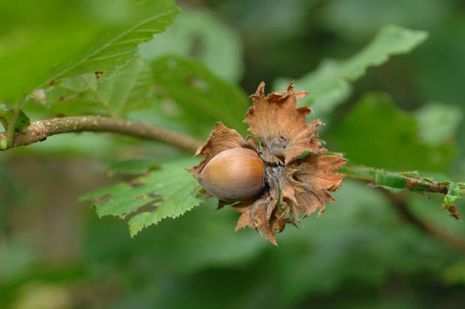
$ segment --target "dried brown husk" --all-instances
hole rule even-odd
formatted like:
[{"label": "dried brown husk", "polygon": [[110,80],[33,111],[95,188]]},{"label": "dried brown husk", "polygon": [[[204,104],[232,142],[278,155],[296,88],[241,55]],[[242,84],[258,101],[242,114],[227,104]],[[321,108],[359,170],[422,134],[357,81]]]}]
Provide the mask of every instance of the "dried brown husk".
[{"label": "dried brown husk", "polygon": [[328,155],[318,137],[319,133],[318,128],[323,123],[319,120],[306,121],[311,111],[308,107],[297,107],[297,99],[304,97],[306,93],[302,92],[294,92],[294,86],[291,82],[287,90],[265,94],[265,84],[261,82],[255,93],[251,95],[252,105],[247,112],[245,120],[249,125],[249,130],[253,137],[244,140],[236,130],[228,128],[221,123],[217,123],[216,127],[207,142],[197,150],[196,155],[204,155],[203,160],[190,170],[197,178],[206,164],[217,154],[224,150],[236,147],[247,147],[255,150],[265,163],[265,178],[266,188],[260,195],[251,200],[234,203],[233,208],[241,214],[236,226],[236,230],[247,227],[260,231],[267,239],[276,245],[276,233],[281,232],[286,224],[298,222],[318,210],[320,215],[325,209],[325,204],[334,201],[331,193],[339,188],[345,176],[337,171],[347,162],[342,155]]}]

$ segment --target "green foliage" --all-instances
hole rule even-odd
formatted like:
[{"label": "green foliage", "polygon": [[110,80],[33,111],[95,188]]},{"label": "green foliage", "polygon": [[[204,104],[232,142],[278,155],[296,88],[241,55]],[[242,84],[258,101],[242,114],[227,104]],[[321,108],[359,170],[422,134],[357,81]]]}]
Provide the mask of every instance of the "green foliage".
[{"label": "green foliage", "polygon": [[[327,19],[326,23],[330,29],[332,29],[353,40],[360,38],[366,38],[383,26],[392,23],[411,28],[428,29],[441,22],[446,14],[450,13],[451,7],[451,2],[439,0],[405,0],[400,3],[394,3],[390,0],[379,0],[375,1],[367,0],[336,0],[329,3],[324,10],[324,14]],[[415,14],[415,11],[421,6],[421,14]],[[361,18],[361,16],[368,16],[371,18]]]},{"label": "green foliage", "polygon": [[[339,303],[343,304],[355,294],[359,295],[362,291],[380,288],[394,274],[406,274],[419,280],[428,274],[428,280],[437,281],[433,274],[454,254],[438,242],[427,238],[410,226],[400,223],[393,208],[383,199],[381,194],[363,185],[348,181],[339,192],[336,203],[329,206],[324,216],[310,218],[297,228],[289,226],[280,237],[280,244],[277,249],[257,240],[258,236],[248,231],[231,232],[236,214],[227,208],[216,212],[213,203],[194,209],[188,216],[184,216],[173,222],[161,222],[157,228],[149,230],[130,241],[119,226],[108,220],[91,222],[89,234],[85,241],[87,258],[101,277],[127,269],[117,280],[127,280],[129,293],[119,299],[120,307],[140,307],[201,308],[210,307],[233,308],[254,308],[265,305],[269,308],[295,307],[310,296],[319,298],[328,295],[345,295]],[[385,304],[384,296],[369,295],[369,299]],[[458,233],[463,232],[463,224],[452,222]],[[411,293],[413,287],[408,284],[400,288],[407,293]],[[421,207],[434,209],[434,205],[425,205],[425,198]],[[235,287],[232,294],[230,286]]]},{"label": "green foliage", "polygon": [[[457,200],[465,197],[465,183],[449,183],[448,188],[448,192],[445,196],[443,201],[443,205],[447,208],[455,207]],[[456,211],[457,210],[452,210],[453,215]]]},{"label": "green foliage", "polygon": [[185,169],[193,165],[196,161],[191,159],[185,160],[177,160],[160,165],[160,169],[149,173],[128,183],[123,183],[107,188],[103,188],[91,193],[82,196],[80,200],[92,200],[99,217],[108,216],[117,216],[127,220],[129,225],[130,235],[134,236],[144,228],[157,223],[166,218],[176,218],[200,204],[201,200],[197,195],[199,190],[197,182]]},{"label": "green foliage", "polygon": [[53,80],[93,71],[104,72],[109,71],[133,58],[137,54],[139,45],[151,39],[153,35],[164,31],[172,21],[177,12],[174,2],[165,0],[161,1],[134,1],[133,7],[125,7],[124,10],[129,10],[133,15],[135,10],[139,10],[138,19],[134,22],[130,22],[128,29],[119,34],[107,42],[101,45],[92,51],[83,58],[56,74]]},{"label": "green foliage", "polygon": [[[230,210],[217,211],[215,199],[207,199],[189,213],[174,220],[165,220],[159,223],[156,228],[148,229],[134,238],[130,238],[125,227],[110,218],[92,219],[90,226],[90,234],[84,243],[88,259],[92,260],[99,269],[112,269],[137,264],[137,260],[142,261],[143,272],[155,274],[161,271],[167,271],[171,273],[194,273],[208,268],[212,266],[221,267],[236,267],[248,264],[260,254],[268,245],[255,234],[244,231],[233,233],[235,220],[238,215]],[[110,240],[107,236],[108,234],[118,235]],[[144,276],[144,281],[149,278]]]},{"label": "green foliage", "polygon": [[146,60],[153,60],[162,56],[171,55],[176,55],[181,57],[192,58],[202,62],[221,79],[232,82],[237,82],[241,76],[243,68],[242,53],[242,47],[238,34],[209,12],[205,10],[192,10],[184,9],[165,33],[159,35],[149,42],[140,45],[140,54]]},{"label": "green foliage", "polygon": [[[3,26],[11,29],[16,22],[11,11],[25,9],[25,20],[12,32],[0,33],[0,46],[9,47],[0,49],[0,96],[1,100],[17,101],[43,83],[47,81],[60,79],[82,73],[100,71],[106,72],[131,59],[137,52],[138,45],[150,39],[155,34],[163,31],[176,15],[177,10],[173,0],[127,1],[117,1],[111,5],[104,1],[69,1],[65,4],[56,0],[40,7],[44,11],[42,15],[30,11],[30,7],[34,7],[35,1],[26,1],[19,7],[12,3],[3,2],[0,7]],[[77,60],[84,50],[88,51],[83,58]],[[62,66],[69,65],[58,71],[57,63]],[[95,41],[103,42],[98,45]],[[90,47],[88,42],[93,42]]]},{"label": "green foliage", "polygon": [[352,164],[358,164],[382,168],[401,170],[418,170],[432,172],[446,172],[454,155],[454,145],[448,139],[442,139],[434,144],[422,142],[422,133],[415,117],[396,108],[392,101],[388,96],[381,94],[371,94],[363,97],[346,117],[335,125],[330,136],[337,148],[344,151]]},{"label": "green foliage", "polygon": [[[463,6],[458,1],[410,0],[399,3],[386,0],[282,1],[271,6],[266,0],[216,2],[207,12],[208,0],[199,12],[184,10],[165,33],[148,40],[153,33],[162,32],[176,13],[173,1],[157,0],[144,1],[154,9],[137,9],[133,0],[47,0],[0,1],[0,101],[16,103],[68,63],[64,78],[28,99],[12,110],[25,113],[33,119],[67,115],[102,115],[139,121],[204,139],[218,119],[244,133],[243,117],[248,105],[245,93],[234,84],[238,82],[250,91],[261,80],[274,80],[281,74],[304,76],[297,81],[297,88],[311,93],[303,103],[311,105],[318,116],[334,121],[321,138],[328,141],[328,148],[349,154],[350,163],[370,164],[383,168],[436,171],[450,188],[444,200],[445,207],[461,206],[465,184],[448,181],[453,158],[458,164],[452,169],[460,180],[463,176],[456,167],[463,163],[463,156],[454,157],[456,134],[463,134],[463,110],[439,103],[422,104],[443,101],[460,106],[463,95]],[[0,154],[0,307],[20,307],[29,300],[47,300],[49,308],[67,294],[65,307],[165,308],[235,308],[352,307],[463,307],[464,265],[455,245],[439,237],[446,236],[461,243],[465,225],[438,211],[441,197],[404,192],[405,209],[412,211],[421,224],[412,222],[378,191],[347,179],[322,217],[312,216],[296,228],[289,225],[279,237],[279,248],[272,247],[251,230],[232,231],[239,215],[227,207],[217,212],[215,200],[198,197],[197,182],[184,170],[195,163],[170,147],[113,135],[87,133],[52,137],[47,142]],[[303,72],[328,54],[342,55],[360,45],[380,27],[393,22],[413,28],[432,30],[432,39],[413,56],[406,56],[355,84],[372,67],[383,64],[390,56],[409,52],[426,38],[426,33],[393,26],[386,26],[367,47],[350,59],[325,61],[312,73]],[[418,173],[387,172],[381,169],[365,169],[356,176],[392,190],[405,188],[407,176],[419,178],[426,184],[432,180]],[[87,207],[73,207],[75,196],[103,183],[103,165],[118,179],[138,178],[87,194],[84,198],[93,199],[100,220]],[[368,95],[355,105],[346,101],[354,87],[357,96],[375,88],[392,93],[399,109],[383,94]],[[240,80],[243,67],[240,38],[244,43],[248,75]],[[120,218],[129,222],[131,236],[150,225],[158,225],[131,238]],[[152,34],[135,31],[137,24],[151,30]],[[424,230],[430,226],[437,229],[439,235]],[[234,24],[234,32],[224,24]]]},{"label": "green foliage", "polygon": [[452,139],[455,134],[456,133],[461,121],[463,120],[463,116],[459,108],[454,106],[450,106],[438,103],[429,103],[416,110],[414,114],[418,124],[418,128],[419,136],[423,142],[432,145],[436,145],[448,139]]},{"label": "green foliage", "polygon": [[0,102],[0,123],[2,126],[3,132],[6,132],[6,136],[0,136],[0,150],[8,149],[8,146],[12,144],[13,140],[14,133],[17,132],[25,133],[30,124],[30,120],[28,116],[20,109],[14,109],[9,106],[5,104]]},{"label": "green foliage", "polygon": [[24,133],[27,129],[30,124],[30,120],[28,116],[27,116],[21,109],[17,115],[16,115],[15,111],[7,105],[3,103],[0,103],[0,124],[2,124],[4,130],[8,130],[8,127],[13,126],[15,131]]},{"label": "green foliage", "polygon": [[75,77],[66,79],[58,85],[48,88],[46,92],[46,102],[45,106],[48,113],[54,115],[83,115],[96,114],[117,117],[122,117],[132,110],[139,108],[145,101],[148,94],[151,83],[151,73],[147,64],[139,58],[135,58],[108,75],[101,77],[91,73],[79,75]]},{"label": "green foliage", "polygon": [[156,60],[152,63],[152,67],[154,82],[162,97],[173,100],[170,120],[174,122],[181,123],[185,126],[187,131],[199,136],[206,137],[213,127],[216,121],[220,120],[228,126],[236,129],[241,132],[245,132],[245,126],[242,120],[247,109],[247,97],[242,90],[227,83],[211,73],[204,64],[186,59],[173,56],[174,57],[163,57]]},{"label": "green foliage", "polygon": [[[348,98],[352,90],[351,83],[355,81],[364,75],[369,67],[378,66],[386,62],[390,56],[407,53],[417,46],[427,38],[427,33],[422,31],[415,31],[395,26],[387,26],[380,30],[376,36],[364,49],[354,56],[345,61],[325,60],[321,64],[314,72],[310,73],[295,81],[296,89],[305,89],[310,93],[302,103],[311,106],[318,116],[324,118],[338,105]],[[283,89],[290,80],[278,80],[275,89]]]},{"label": "green foliage", "polygon": [[[238,88],[225,82],[215,75],[203,64],[199,62],[175,56],[163,56],[150,63],[137,58],[106,77],[98,78],[93,74],[85,74],[67,79],[58,85],[46,90],[47,99],[44,105],[48,114],[57,115],[83,115],[94,114],[133,119],[176,129],[202,137],[206,137],[217,120],[221,119],[228,125],[244,132],[245,128],[242,120],[247,107],[247,99],[245,94]],[[229,109],[224,109],[221,104],[227,105]]]}]

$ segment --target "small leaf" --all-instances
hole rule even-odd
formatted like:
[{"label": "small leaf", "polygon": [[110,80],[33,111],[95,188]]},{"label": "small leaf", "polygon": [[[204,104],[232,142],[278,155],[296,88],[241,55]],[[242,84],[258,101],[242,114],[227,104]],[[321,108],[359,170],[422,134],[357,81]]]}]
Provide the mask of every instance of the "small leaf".
[{"label": "small leaf", "polygon": [[[362,51],[350,58],[344,61],[328,60],[323,61],[319,67],[314,71],[295,81],[296,89],[305,89],[309,91],[308,97],[302,103],[313,108],[319,117],[323,115],[327,115],[339,104],[349,97],[351,90],[351,82],[355,81],[365,74],[368,68],[374,66],[378,66],[386,62],[390,56],[407,53],[424,41],[427,37],[427,33],[423,31],[415,31],[391,25],[382,28],[376,36]],[[278,89],[284,88],[289,83],[289,79],[282,79],[277,81],[275,88]]]},{"label": "small leaf", "polygon": [[456,207],[456,201],[460,198],[464,198],[463,194],[461,194],[461,190],[465,192],[465,183],[455,183],[451,182],[448,187],[448,191],[443,200],[443,203],[442,208],[447,209],[451,215],[453,217],[458,220],[462,219]]},{"label": "small leaf", "polygon": [[131,236],[135,236],[140,231],[144,228],[157,223],[166,218],[175,218],[192,209],[200,204],[201,200],[197,195],[198,187],[197,181],[184,169],[195,163],[194,159],[180,159],[161,164],[159,170],[153,171],[143,177],[137,178],[127,183],[122,183],[86,194],[80,200],[92,200],[99,217],[106,216],[117,216],[128,221]]}]

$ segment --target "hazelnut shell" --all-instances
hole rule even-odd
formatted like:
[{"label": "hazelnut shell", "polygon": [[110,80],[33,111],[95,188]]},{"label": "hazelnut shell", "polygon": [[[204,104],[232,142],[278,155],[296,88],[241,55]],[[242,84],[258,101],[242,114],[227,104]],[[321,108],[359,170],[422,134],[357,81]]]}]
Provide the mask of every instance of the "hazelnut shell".
[{"label": "hazelnut shell", "polygon": [[210,160],[200,173],[199,177],[199,181],[206,191],[223,201],[241,201],[249,199],[259,194],[264,187],[264,169],[263,162],[255,151],[247,148],[237,147],[220,152]]}]

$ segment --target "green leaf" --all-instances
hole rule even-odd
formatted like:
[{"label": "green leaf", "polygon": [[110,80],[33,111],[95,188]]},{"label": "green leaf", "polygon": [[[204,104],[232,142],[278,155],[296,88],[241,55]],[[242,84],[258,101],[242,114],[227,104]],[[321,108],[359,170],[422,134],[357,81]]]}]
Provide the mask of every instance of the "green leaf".
[{"label": "green leaf", "polygon": [[[423,31],[415,31],[391,25],[382,28],[372,41],[361,51],[352,57],[344,61],[339,61],[330,59],[323,61],[315,71],[310,73],[295,81],[296,89],[309,91],[309,95],[303,100],[303,104],[311,106],[318,116],[323,118],[329,114],[336,106],[348,98],[352,90],[351,83],[355,81],[365,74],[367,69],[374,66],[378,66],[386,62],[390,56],[407,53],[417,46],[427,38],[427,33]],[[285,89],[290,80],[288,79],[281,79],[276,82],[275,89]]]},{"label": "green leaf", "polygon": [[[92,1],[75,1],[71,3],[55,0],[40,5],[40,15],[30,9],[36,7],[36,1],[26,0],[24,2],[11,4],[3,1],[0,5],[0,18],[6,31],[0,33],[0,99],[16,102],[48,80],[56,80],[82,73],[101,71],[107,72],[124,63],[137,54],[139,44],[149,40],[155,34],[163,31],[176,15],[177,9],[173,0],[117,0],[110,2],[102,0]],[[77,61],[78,55],[86,55]]]},{"label": "green leaf", "polygon": [[153,170],[156,170],[161,162],[161,159],[157,158],[145,159],[140,159],[119,161],[110,163],[108,167],[109,171],[113,174],[133,176],[143,175]]},{"label": "green leaf", "polygon": [[138,108],[145,103],[147,94],[152,83],[151,71],[148,65],[138,57],[133,60],[118,68],[113,72],[106,76],[102,76],[93,74],[84,74],[66,79],[61,83],[46,90],[46,108],[48,112],[53,115],[69,115],[96,114],[117,117],[123,117],[127,112]]},{"label": "green leaf", "polygon": [[433,145],[435,144],[439,144],[445,140],[453,137],[459,126],[463,118],[461,109],[455,106],[451,106],[437,103],[430,103],[416,110],[414,114],[419,126],[419,134],[423,142]]},{"label": "green leaf", "polygon": [[[128,268],[128,265],[142,261],[148,261],[146,271],[153,274],[160,270],[178,273],[195,273],[213,267],[242,267],[258,256],[265,249],[271,247],[260,236],[249,230],[234,231],[234,225],[240,215],[229,208],[217,211],[217,201],[213,199],[207,199],[187,215],[178,218],[174,220],[160,222],[157,227],[143,232],[135,238],[128,237],[127,232],[121,224],[115,220],[93,218],[88,226],[84,248],[86,255],[93,265],[98,264],[106,269],[114,269],[118,267]],[[109,240],[108,235],[114,235]]]},{"label": "green leaf", "polygon": [[238,88],[227,83],[212,73],[202,63],[174,56],[159,58],[152,63],[153,78],[157,91],[161,97],[165,98],[165,105],[169,105],[168,113],[164,114],[163,118],[182,124],[188,132],[200,137],[206,137],[219,119],[230,127],[234,128],[243,133],[245,132],[245,126],[242,120],[248,107],[246,94]]},{"label": "green leaf", "polygon": [[185,8],[176,19],[166,32],[157,36],[152,40],[140,46],[141,56],[147,60],[152,60],[169,54],[192,58],[203,62],[210,70],[223,79],[230,81],[237,82],[241,76],[243,68],[241,39],[238,34],[226,25],[221,22],[215,15],[205,10],[189,10]]},{"label": "green leaf", "polygon": [[150,40],[153,35],[164,31],[174,18],[177,13],[177,9],[174,2],[165,0],[156,0],[149,1],[133,0],[133,7],[125,8],[139,11],[139,18],[129,23],[127,29],[93,50],[81,59],[57,74],[53,79],[60,79],[79,74],[96,71],[106,72],[126,62],[137,54],[139,45]]},{"label": "green leaf", "polygon": [[334,148],[340,151],[345,152],[351,163],[396,170],[417,170],[431,172],[446,172],[454,156],[455,150],[455,144],[449,139],[443,140],[439,143],[433,145],[423,142],[420,136],[420,128],[414,116],[397,109],[389,97],[379,93],[375,93],[364,96],[343,120],[334,125],[330,134],[330,139],[334,144]]},{"label": "green leaf", "polygon": [[443,203],[442,207],[448,210],[449,212],[455,219],[460,220],[461,216],[456,207],[456,201],[461,198],[465,198],[465,183],[458,183],[450,182],[448,185],[448,191],[446,195],[444,196]]},{"label": "green leaf", "polygon": [[464,188],[464,184],[450,183],[448,187],[449,187],[448,191],[444,198],[444,205],[447,207],[454,206],[457,199],[461,197],[460,194],[460,187]]},{"label": "green leaf", "polygon": [[119,68],[114,72],[105,77],[99,79],[93,74],[86,74],[67,79],[58,85],[51,87],[47,92],[47,101],[45,105],[48,112],[53,115],[68,115],[95,114],[126,118],[136,121],[154,124],[171,129],[188,133],[203,138],[207,136],[219,119],[227,125],[245,133],[245,126],[242,120],[247,109],[247,96],[242,90],[224,81],[215,75],[203,64],[199,62],[175,56],[165,56],[155,60],[150,65],[138,58]]},{"label": "green leaf", "polygon": [[108,216],[116,216],[128,220],[130,235],[133,237],[144,228],[157,223],[166,218],[175,218],[192,209],[200,204],[201,200],[197,195],[198,189],[198,183],[185,169],[195,164],[196,160],[192,159],[182,159],[169,162],[161,165],[160,169],[127,183],[122,183],[109,187],[100,189],[82,196],[80,200],[92,200],[99,217]]}]

